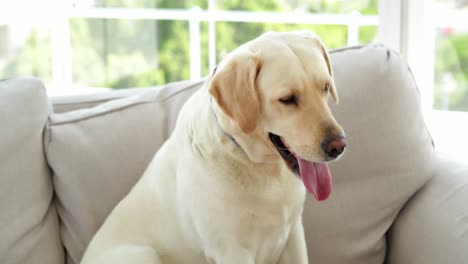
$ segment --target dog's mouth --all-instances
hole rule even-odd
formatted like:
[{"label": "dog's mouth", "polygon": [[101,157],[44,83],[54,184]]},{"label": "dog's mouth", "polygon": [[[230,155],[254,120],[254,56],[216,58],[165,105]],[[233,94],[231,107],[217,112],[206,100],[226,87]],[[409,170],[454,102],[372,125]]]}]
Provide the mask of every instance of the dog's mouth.
[{"label": "dog's mouth", "polygon": [[298,176],[300,176],[299,167],[298,161],[295,154],[287,147],[281,137],[275,134],[271,133],[269,133],[269,137],[271,141],[276,148],[280,155],[286,163],[289,169]]},{"label": "dog's mouth", "polygon": [[287,166],[291,171],[302,179],[304,185],[309,192],[313,194],[318,201],[326,200],[330,195],[332,186],[331,181],[331,175],[327,163],[315,162],[309,161],[302,158],[293,151],[282,137],[269,132],[268,136]]}]

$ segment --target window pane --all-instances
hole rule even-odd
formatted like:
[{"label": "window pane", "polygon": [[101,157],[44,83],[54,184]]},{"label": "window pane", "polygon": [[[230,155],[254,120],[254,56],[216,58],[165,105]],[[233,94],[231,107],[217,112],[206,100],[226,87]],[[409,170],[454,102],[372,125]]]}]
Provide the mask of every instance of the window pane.
[{"label": "window pane", "polygon": [[73,81],[86,86],[119,88],[152,86],[189,78],[189,52],[188,23],[181,21],[157,21],[90,19],[71,19],[72,59]]},{"label": "window pane", "polygon": [[[70,80],[79,86],[120,88],[125,87],[145,87],[190,78],[190,54],[189,21],[168,21],[84,18],[71,17],[69,21],[70,36],[64,22],[64,28],[56,29],[52,32],[39,21],[20,21],[31,26],[0,24],[0,78],[21,75],[31,75],[36,76],[49,83],[66,81]],[[222,56],[244,43],[269,30],[285,31],[299,29],[311,29],[321,36],[328,48],[336,48],[346,46],[348,42],[348,34],[351,34],[353,42],[367,43],[375,37],[376,30],[374,26],[362,26],[358,31],[354,28],[348,33],[348,26],[318,25],[299,25],[267,23],[216,22],[216,60],[219,61]],[[322,13],[349,13],[353,11],[369,14],[377,14],[377,0],[323,0],[317,1],[297,0],[293,1],[273,0],[246,1],[232,0],[215,0],[217,8],[225,10],[268,11],[299,11]],[[90,7],[113,8],[166,8],[189,9],[195,5],[207,10],[208,0],[71,0],[72,6],[85,9]],[[201,76],[209,75],[208,62],[208,21],[200,21]],[[68,66],[71,66],[71,76],[69,76]],[[124,14],[120,11],[114,14]]]},{"label": "window pane", "polygon": [[435,39],[434,87],[434,108],[438,110],[461,111],[468,111],[468,51],[467,47],[468,43],[468,26],[465,22],[468,15],[468,1],[452,0],[438,0],[434,2],[434,10],[438,10],[438,17],[436,18]]},{"label": "window pane", "polygon": [[434,108],[440,110],[464,111],[468,111],[468,51],[467,47],[468,39],[468,28],[464,30],[451,28],[439,28],[437,31],[435,55],[435,72],[434,95]]},{"label": "window pane", "polygon": [[0,79],[8,78],[18,76],[35,76],[40,78],[44,81],[51,81],[51,41],[48,27],[40,26],[35,26],[24,24],[16,23],[14,24],[8,24],[0,25]]},{"label": "window pane", "polygon": [[238,10],[261,11],[290,11],[297,10],[315,13],[349,13],[353,11],[357,11],[366,14],[377,14],[378,0],[318,0],[314,1],[306,0],[295,0],[291,1],[269,0],[248,1],[228,0],[216,0],[216,8],[224,10]]}]

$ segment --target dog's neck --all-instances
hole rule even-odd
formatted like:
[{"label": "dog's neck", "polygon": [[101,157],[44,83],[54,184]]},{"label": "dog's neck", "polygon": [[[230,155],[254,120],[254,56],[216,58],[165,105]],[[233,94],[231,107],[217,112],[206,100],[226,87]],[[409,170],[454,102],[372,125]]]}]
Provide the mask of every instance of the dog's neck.
[{"label": "dog's neck", "polygon": [[277,163],[279,157],[276,151],[266,135],[263,135],[263,131],[255,131],[249,134],[244,134],[235,122],[224,113],[213,98],[207,92],[206,95],[210,98],[206,98],[207,105],[209,109],[210,122],[212,125],[212,129],[218,131],[216,136],[221,139],[221,143],[227,141],[233,148],[232,150],[236,153],[235,155],[248,160],[256,164],[257,167],[261,163]]},{"label": "dog's neck", "polygon": [[233,135],[231,131],[225,127],[230,125],[223,123],[223,114],[221,110],[216,108],[216,101],[211,102],[211,96],[205,86],[193,95],[186,103],[181,110],[174,133],[182,133],[188,141],[186,146],[189,146],[206,157],[213,156],[220,158],[224,155],[228,155],[230,160],[244,161],[248,162],[250,161],[247,151],[245,142]]},{"label": "dog's neck", "polygon": [[210,104],[211,112],[212,112],[217,126],[232,142],[238,147],[242,149],[242,147],[240,145],[232,135],[228,133],[223,129],[219,123],[218,118],[214,109],[213,108],[213,99],[214,98],[210,97]]}]

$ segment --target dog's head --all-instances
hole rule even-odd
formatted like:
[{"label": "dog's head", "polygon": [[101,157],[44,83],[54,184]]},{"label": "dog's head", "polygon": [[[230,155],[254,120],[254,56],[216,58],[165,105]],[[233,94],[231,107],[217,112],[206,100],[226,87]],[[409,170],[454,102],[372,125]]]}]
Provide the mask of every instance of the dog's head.
[{"label": "dog's head", "polygon": [[217,109],[222,111],[221,123],[224,129],[238,140],[251,159],[258,162],[284,161],[291,171],[301,176],[307,189],[315,195],[318,200],[325,200],[330,193],[331,187],[330,173],[325,162],[335,159],[341,155],[346,145],[343,129],[338,125],[326,103],[330,95],[336,103],[338,98],[333,78],[328,53],[319,38],[311,32],[305,31],[282,33],[267,33],[235,50],[222,62],[209,83],[209,91],[217,104]]}]

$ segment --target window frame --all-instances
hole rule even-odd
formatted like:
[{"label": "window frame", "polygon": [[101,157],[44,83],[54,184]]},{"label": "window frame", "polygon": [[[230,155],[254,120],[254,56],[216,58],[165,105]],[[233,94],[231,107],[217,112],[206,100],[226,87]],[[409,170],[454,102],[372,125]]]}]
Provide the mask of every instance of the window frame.
[{"label": "window frame", "polygon": [[303,24],[326,25],[333,25],[348,26],[348,46],[358,45],[360,26],[379,26],[378,15],[366,15],[355,12],[348,14],[314,14],[298,12],[263,12],[241,11],[228,11],[216,9],[215,0],[208,0],[208,9],[203,9],[196,7],[189,9],[131,8],[117,8],[70,6],[66,8],[55,17],[56,21],[51,31],[52,43],[52,77],[54,85],[60,87],[69,87],[73,86],[72,73],[72,55],[70,39],[70,19],[78,18],[146,20],[181,20],[188,21],[189,25],[190,53],[190,79],[195,80],[201,78],[201,22],[208,22],[208,54],[209,70],[215,69],[216,61],[216,22],[244,22],[267,23]]},{"label": "window frame", "polygon": [[463,16],[459,11],[449,12],[442,12],[434,9],[434,0],[379,0],[379,6],[380,30],[379,41],[402,54],[409,64],[419,89],[423,114],[429,130],[433,137],[437,150],[456,157],[463,157],[463,150],[468,148],[468,143],[461,140],[454,140],[452,135],[468,135],[468,112],[437,110],[433,109],[434,96],[435,41],[436,39],[435,30],[437,26],[457,25]]}]

